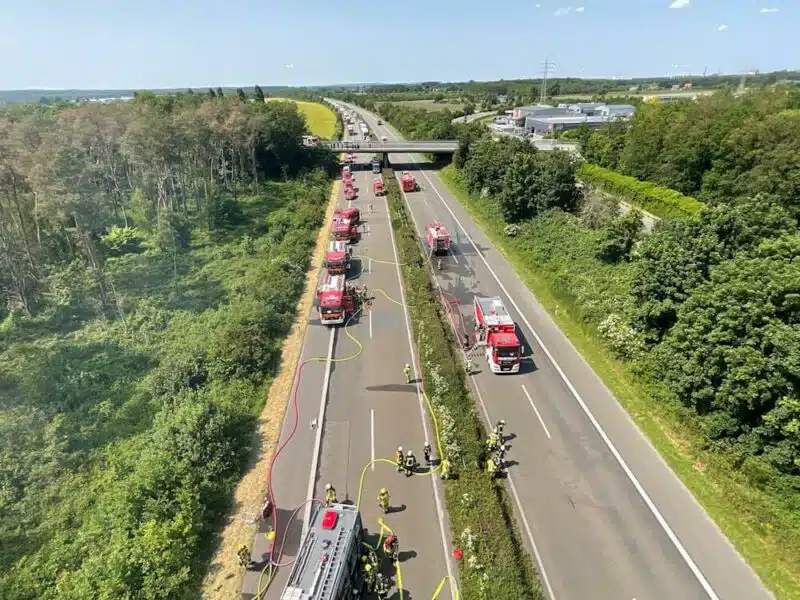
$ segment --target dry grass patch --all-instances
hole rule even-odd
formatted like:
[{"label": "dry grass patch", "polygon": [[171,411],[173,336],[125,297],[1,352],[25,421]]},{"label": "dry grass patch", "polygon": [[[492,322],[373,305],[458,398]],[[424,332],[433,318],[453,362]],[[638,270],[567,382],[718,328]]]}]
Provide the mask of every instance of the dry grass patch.
[{"label": "dry grass patch", "polygon": [[230,600],[239,596],[244,572],[239,566],[236,551],[239,544],[245,543],[251,548],[257,527],[251,516],[259,514],[266,492],[266,485],[269,463],[279,438],[294,379],[295,370],[301,357],[303,341],[308,325],[325,249],[329,238],[328,234],[337,202],[340,182],[333,183],[325,224],[319,233],[311,267],[307,275],[305,291],[298,304],[296,320],[282,347],[281,366],[267,393],[267,399],[259,420],[259,424],[254,443],[255,450],[248,470],[238,485],[234,495],[232,512],[226,525],[220,534],[218,547],[203,583],[202,596],[205,600]]}]

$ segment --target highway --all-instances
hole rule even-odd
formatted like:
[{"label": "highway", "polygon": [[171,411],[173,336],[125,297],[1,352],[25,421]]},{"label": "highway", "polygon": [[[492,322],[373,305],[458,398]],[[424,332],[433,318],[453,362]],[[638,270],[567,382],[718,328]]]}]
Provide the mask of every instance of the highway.
[{"label": "highway", "polygon": [[[436,175],[418,156],[397,154],[389,157],[396,169],[409,163],[422,189],[405,195],[419,232],[427,222],[437,219],[452,232],[456,250],[436,277],[441,288],[459,298],[469,330],[472,326],[471,307],[473,295],[500,296],[518,325],[529,357],[518,375],[493,375],[481,356],[474,359],[482,371],[470,378],[480,412],[489,424],[504,417],[511,438],[508,458],[513,461],[507,482],[520,521],[523,538],[536,561],[549,597],[554,600],[654,600],[727,599],[759,600],[773,597],[675,476],[599,379]],[[375,116],[354,106],[378,136],[400,137],[391,127],[377,125]]]},{"label": "highway", "polygon": [[[398,535],[404,598],[429,598],[445,575],[458,575],[450,557],[449,525],[444,506],[443,490],[438,477],[418,475],[408,478],[395,472],[395,466],[379,461],[367,467],[373,459],[393,459],[398,444],[413,450],[421,461],[423,443],[428,438],[435,447],[434,434],[415,384],[406,385],[402,366],[408,362],[416,368],[403,296],[385,198],[376,198],[371,190],[372,175],[366,163],[372,157],[361,157],[362,170],[353,170],[358,196],[350,205],[359,207],[365,224],[353,254],[365,257],[355,261],[349,276],[367,285],[374,305],[347,328],[329,328],[319,324],[315,310],[309,317],[312,321],[304,339],[303,361],[320,356],[331,361],[309,362],[303,369],[297,390],[298,426],[286,449],[276,460],[272,482],[278,514],[278,546],[291,513],[310,497],[322,499],[328,481],[336,488],[339,501],[356,503],[364,471],[361,511],[366,528],[377,536],[379,516]],[[280,564],[288,564],[296,555],[304,525],[310,515],[310,503],[293,518]],[[278,600],[290,570],[289,566],[279,569],[264,598]],[[260,564],[269,556],[262,522],[252,550],[253,560]],[[258,569],[246,573],[242,596],[243,600],[254,598],[259,587]],[[389,488],[392,510],[384,517],[377,505],[376,497],[381,487]],[[281,441],[286,440],[294,428],[295,416],[291,401],[286,414]],[[452,599],[454,595],[446,584],[438,597]],[[340,207],[348,206],[340,191]],[[368,213],[368,203],[373,205],[374,213]]]}]

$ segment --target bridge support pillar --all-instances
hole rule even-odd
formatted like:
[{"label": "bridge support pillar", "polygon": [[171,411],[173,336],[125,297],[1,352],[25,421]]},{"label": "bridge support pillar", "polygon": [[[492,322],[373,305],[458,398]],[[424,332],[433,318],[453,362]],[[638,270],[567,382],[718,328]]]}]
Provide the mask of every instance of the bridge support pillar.
[{"label": "bridge support pillar", "polygon": [[387,169],[390,168],[389,153],[383,153],[382,156],[382,167]]}]

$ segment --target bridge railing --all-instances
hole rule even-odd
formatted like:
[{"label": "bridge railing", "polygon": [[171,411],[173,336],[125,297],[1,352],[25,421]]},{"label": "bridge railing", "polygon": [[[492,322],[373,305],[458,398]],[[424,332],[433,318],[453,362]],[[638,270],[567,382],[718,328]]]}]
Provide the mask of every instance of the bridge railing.
[{"label": "bridge railing", "polygon": [[375,141],[366,140],[362,141],[327,141],[321,142],[322,146],[331,150],[371,150],[380,151],[396,149],[414,149],[417,151],[434,151],[438,150],[447,151],[454,150],[457,146],[457,141],[451,140],[442,140],[410,141],[406,140],[398,141]]}]

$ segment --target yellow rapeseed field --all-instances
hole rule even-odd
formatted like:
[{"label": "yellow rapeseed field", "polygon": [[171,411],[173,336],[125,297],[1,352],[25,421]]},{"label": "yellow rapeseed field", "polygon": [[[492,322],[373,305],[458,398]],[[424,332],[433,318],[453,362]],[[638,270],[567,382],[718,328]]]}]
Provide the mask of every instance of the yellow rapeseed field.
[{"label": "yellow rapeseed field", "polygon": [[[332,139],[335,131],[336,121],[335,113],[329,108],[321,103],[300,101],[294,101],[298,106],[299,111],[305,116],[310,133],[318,136],[324,139]],[[270,98],[269,101],[293,101],[293,100],[281,98]]]}]

